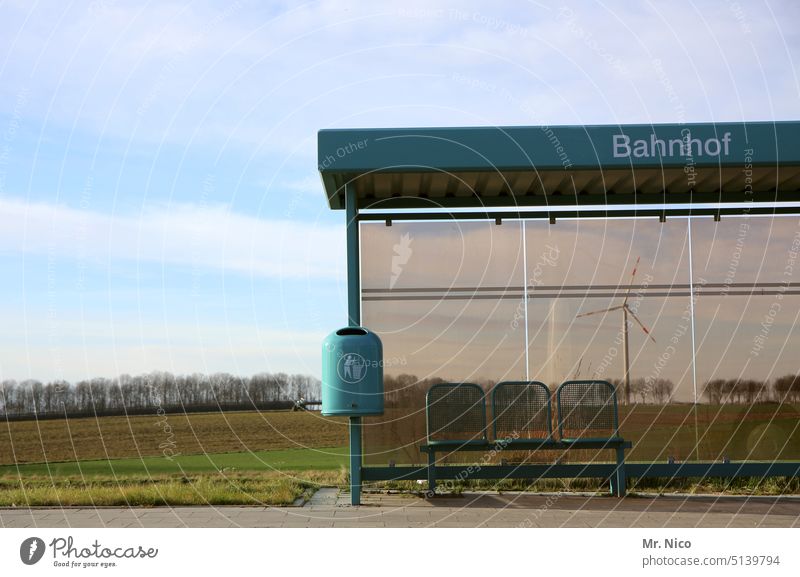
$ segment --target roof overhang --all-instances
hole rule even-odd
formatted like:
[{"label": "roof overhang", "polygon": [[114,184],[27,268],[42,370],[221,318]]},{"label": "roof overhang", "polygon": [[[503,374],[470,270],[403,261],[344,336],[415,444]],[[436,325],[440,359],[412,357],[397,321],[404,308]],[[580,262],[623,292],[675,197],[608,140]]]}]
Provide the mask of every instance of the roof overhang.
[{"label": "roof overhang", "polygon": [[331,209],[344,209],[344,184],[355,186],[359,209],[435,209],[446,212],[460,207],[474,209],[599,206],[663,206],[666,212],[686,212],[688,207],[702,203],[747,203],[744,208],[729,209],[724,212],[746,212],[751,203],[800,203],[800,121],[697,124],[365,129],[334,129],[318,131],[318,165]]}]

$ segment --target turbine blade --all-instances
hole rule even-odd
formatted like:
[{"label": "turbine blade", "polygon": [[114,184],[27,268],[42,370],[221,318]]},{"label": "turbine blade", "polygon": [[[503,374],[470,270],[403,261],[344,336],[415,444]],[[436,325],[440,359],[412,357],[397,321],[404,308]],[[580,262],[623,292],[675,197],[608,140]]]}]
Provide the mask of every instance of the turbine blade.
[{"label": "turbine blade", "polygon": [[647,336],[655,343],[657,341],[651,335],[649,330],[636,315],[626,304],[626,308],[628,312],[634,319],[639,325]]},{"label": "turbine blade", "polygon": [[575,318],[585,317],[597,314],[610,312],[624,308],[622,305],[618,305],[607,309],[597,310],[589,312],[578,314]]},{"label": "turbine blade", "polygon": [[627,305],[631,290],[635,277],[637,273],[637,269],[640,261],[640,256],[637,256],[636,262],[634,266],[632,271],[631,278],[625,298],[623,302],[623,306]]}]

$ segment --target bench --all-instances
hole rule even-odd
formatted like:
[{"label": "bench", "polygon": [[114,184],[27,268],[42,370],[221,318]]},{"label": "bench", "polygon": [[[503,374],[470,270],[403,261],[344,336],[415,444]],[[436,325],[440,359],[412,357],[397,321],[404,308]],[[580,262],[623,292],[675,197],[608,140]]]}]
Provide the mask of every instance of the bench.
[{"label": "bench", "polygon": [[[619,436],[616,390],[609,382],[600,380],[573,380],[562,383],[556,392],[558,439],[553,432],[551,391],[543,383],[536,381],[510,381],[497,384],[491,391],[491,427],[487,425],[486,399],[482,387],[471,383],[443,383],[434,385],[427,391],[426,399],[427,443],[420,446],[420,450],[428,455],[427,473],[429,494],[436,494],[436,453],[451,453],[457,451],[480,451],[496,453],[512,450],[536,451],[540,450],[611,449],[616,451],[616,466],[611,477],[612,493],[620,497],[625,495],[626,485],[624,461],[626,450],[633,445]],[[492,440],[488,437],[491,428]]]}]

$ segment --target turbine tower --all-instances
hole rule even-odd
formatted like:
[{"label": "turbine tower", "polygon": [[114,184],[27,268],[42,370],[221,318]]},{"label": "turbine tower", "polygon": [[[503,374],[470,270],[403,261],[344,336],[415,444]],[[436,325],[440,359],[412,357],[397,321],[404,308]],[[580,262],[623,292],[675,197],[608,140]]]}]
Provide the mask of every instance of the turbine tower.
[{"label": "turbine tower", "polygon": [[605,309],[578,314],[575,318],[587,317],[593,315],[610,312],[622,309],[623,317],[622,325],[623,341],[624,374],[625,394],[626,405],[630,405],[630,376],[629,353],[628,336],[629,332],[628,327],[628,317],[630,314],[651,341],[656,342],[649,330],[629,307],[628,302],[630,294],[637,271],[638,265],[641,257],[637,257],[625,297],[622,304]]}]

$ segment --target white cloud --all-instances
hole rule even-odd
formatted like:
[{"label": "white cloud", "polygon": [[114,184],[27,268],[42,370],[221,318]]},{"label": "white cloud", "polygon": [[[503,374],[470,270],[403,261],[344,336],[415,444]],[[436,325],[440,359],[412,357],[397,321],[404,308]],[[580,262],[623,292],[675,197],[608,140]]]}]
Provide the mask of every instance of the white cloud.
[{"label": "white cloud", "polygon": [[161,205],[145,210],[141,214],[109,215],[47,203],[29,203],[7,198],[0,198],[0,252],[55,255],[102,263],[118,259],[222,270],[246,275],[284,279],[299,278],[342,279],[344,268],[344,232],[342,227],[302,221],[263,219],[236,213],[223,206],[202,206],[186,204]]},{"label": "white cloud", "polygon": [[[80,166],[81,153],[110,145],[140,154],[158,153],[160,162],[171,166],[170,145],[196,159],[239,154],[294,194],[290,202],[315,202],[324,210],[318,177],[313,174],[316,130],[327,127],[711,121],[796,118],[800,89],[796,73],[798,2],[649,3],[503,2],[406,0],[398,3],[326,0],[288,7],[282,3],[200,3],[178,0],[145,5],[121,0],[96,0],[85,3],[4,2],[0,19],[0,115],[13,116],[21,94],[25,96],[14,151],[21,155],[42,141],[64,145],[64,166]],[[0,252],[55,255],[105,264],[120,261],[161,263],[272,278],[343,278],[344,234],[340,227],[236,213],[224,206],[159,205],[137,214],[103,214],[55,204],[21,202],[0,197]],[[47,173],[57,174],[59,159],[49,146],[36,157],[35,174],[11,162],[5,167],[9,184],[40,183]],[[167,364],[168,355],[183,350],[189,363],[195,346],[177,344],[169,350],[152,345],[147,359],[132,350],[119,358],[135,358],[143,370]],[[27,355],[9,343],[7,361],[12,364]],[[249,337],[231,341],[245,352],[252,345]],[[59,191],[63,199],[72,193],[65,179]],[[301,178],[284,183],[283,174],[300,174]],[[306,350],[318,351],[314,336]],[[282,335],[265,345],[280,346]]]},{"label": "white cloud", "polygon": [[315,174],[286,181],[282,184],[282,188],[297,193],[301,193],[316,197],[317,199],[324,198],[321,195],[322,186],[320,177],[318,174]]},{"label": "white cloud", "polygon": [[9,314],[4,319],[8,326],[25,326],[25,339],[8,335],[0,336],[0,379],[66,379],[72,381],[100,376],[110,377],[125,373],[136,374],[153,370],[164,370],[179,374],[199,372],[209,373],[224,371],[243,376],[261,372],[292,372],[319,375],[321,363],[320,344],[325,335],[323,331],[294,330],[280,330],[257,326],[200,322],[195,323],[161,322],[150,319],[93,317],[61,319],[58,324],[57,336],[53,336],[53,319],[46,314]]},{"label": "white cloud", "polygon": [[243,3],[198,5],[178,1],[143,10],[139,5],[116,1],[99,10],[76,6],[53,10],[9,8],[0,28],[0,90],[12,98],[22,86],[30,87],[32,104],[26,109],[59,124],[141,141],[202,142],[216,147],[239,143],[254,151],[314,153],[313,137],[317,129],[330,126],[359,126],[704,121],[795,117],[800,86],[796,73],[797,37],[787,24],[797,19],[795,3],[752,5],[742,3],[634,5],[627,1],[577,5],[557,3],[404,2],[400,4],[324,1],[285,9]]}]

